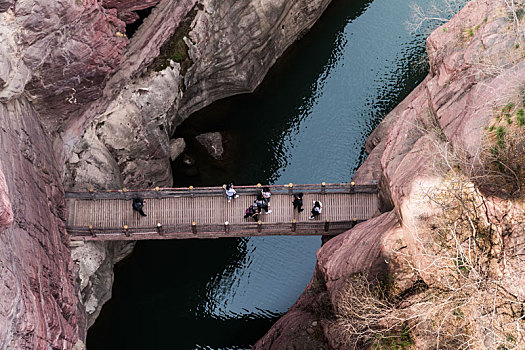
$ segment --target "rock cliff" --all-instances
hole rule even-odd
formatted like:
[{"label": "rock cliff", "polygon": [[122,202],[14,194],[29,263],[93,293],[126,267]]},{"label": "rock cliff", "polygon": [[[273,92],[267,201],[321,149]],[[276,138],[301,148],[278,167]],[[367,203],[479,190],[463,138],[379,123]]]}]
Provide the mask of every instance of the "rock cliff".
[{"label": "rock cliff", "polygon": [[[486,182],[498,181],[493,172],[505,172],[517,163],[516,173],[525,165],[522,157],[516,154],[510,163],[503,156],[513,149],[512,138],[517,138],[518,149],[523,149],[523,85],[525,78],[523,23],[523,4],[502,1],[473,0],[450,21],[433,32],[427,40],[430,72],[426,79],[398,106],[385,119],[368,139],[366,146],[369,156],[353,178],[355,182],[379,180],[384,213],[327,242],[317,253],[318,261],[313,278],[297,302],[281,320],[255,345],[255,349],[316,349],[320,346],[336,349],[381,347],[422,349],[433,348],[519,348],[523,347],[522,320],[510,311],[510,305],[523,305],[524,297],[521,278],[524,265],[518,253],[525,230],[518,218],[523,217],[523,200],[518,190],[511,195],[504,185],[496,191],[486,190]],[[376,281],[371,288],[359,276]],[[348,300],[359,306],[359,311],[349,307]],[[308,330],[314,321],[318,326],[314,332]]]},{"label": "rock cliff", "polygon": [[[0,117],[2,150],[0,160],[0,293],[2,297],[0,319],[0,347],[8,349],[82,349],[88,322],[91,324],[110,294],[112,275],[111,266],[129,250],[129,246],[89,245],[79,247],[74,253],[77,268],[73,263],[64,224],[64,188],[71,189],[163,186],[171,184],[170,155],[170,137],[176,127],[193,112],[220,98],[252,90],[259,84],[270,67],[292,42],[315,23],[330,1],[326,0],[217,1],[207,0],[118,1],[114,0],[0,0]],[[135,22],[144,9],[152,10],[138,30],[128,37],[125,25]]]},{"label": "rock cliff", "polygon": [[19,98],[0,105],[0,137],[2,166],[0,180],[1,205],[0,220],[2,229],[0,233],[0,294],[2,298],[0,304],[0,349],[70,349],[76,346],[81,349],[86,333],[86,317],[79,299],[79,292],[64,224],[65,206],[60,170],[49,137],[40,124],[37,113],[26,98]]}]

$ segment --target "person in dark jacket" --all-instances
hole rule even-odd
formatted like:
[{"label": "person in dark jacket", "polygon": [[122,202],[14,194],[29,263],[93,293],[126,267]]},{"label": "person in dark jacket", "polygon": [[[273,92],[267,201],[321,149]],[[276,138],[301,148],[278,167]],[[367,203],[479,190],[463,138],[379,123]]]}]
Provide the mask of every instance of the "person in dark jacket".
[{"label": "person in dark jacket", "polygon": [[258,208],[259,213],[262,213],[262,210],[265,210],[265,214],[267,214],[271,213],[271,209],[270,211],[268,207],[268,202],[260,193],[259,195],[258,193],[257,198],[254,202],[254,203]]},{"label": "person in dark jacket", "polygon": [[250,217],[251,217],[255,220],[253,221],[258,221],[259,217],[258,217],[260,213],[259,210],[258,206],[255,204],[253,204],[246,209],[245,212],[244,218],[246,219]]},{"label": "person in dark jacket", "polygon": [[135,198],[133,198],[133,201],[132,206],[133,210],[138,211],[141,216],[147,216],[144,212],[143,210],[146,200],[143,199],[139,197]]},{"label": "person in dark jacket", "polygon": [[293,205],[294,209],[298,209],[298,211],[299,213],[303,211],[305,209],[301,208],[303,207],[303,194],[302,192],[300,193],[292,195],[294,196]]}]

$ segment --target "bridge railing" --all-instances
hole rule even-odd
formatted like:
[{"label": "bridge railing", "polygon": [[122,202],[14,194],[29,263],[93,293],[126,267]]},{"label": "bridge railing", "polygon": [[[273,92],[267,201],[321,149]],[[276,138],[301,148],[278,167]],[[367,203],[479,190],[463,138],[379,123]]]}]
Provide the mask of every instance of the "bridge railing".
[{"label": "bridge railing", "polygon": [[[77,199],[131,199],[135,197],[152,198],[187,197],[210,196],[225,196],[225,192],[223,187],[194,187],[193,186],[180,188],[163,188],[132,190],[127,189],[113,190],[102,190],[76,191],[66,192],[66,198]],[[246,186],[233,186],[238,194],[257,195],[263,187],[269,187],[273,195],[274,194],[315,193],[378,193],[377,185],[373,184],[361,185],[356,185],[352,183],[340,183],[302,184],[290,184],[284,185],[272,185],[262,186],[258,185]]]},{"label": "bridge railing", "polygon": [[201,237],[208,235],[235,236],[265,235],[270,234],[328,235],[338,234],[347,230],[363,220],[358,220],[339,222],[334,222],[319,220],[311,222],[269,223],[254,222],[235,224],[208,224],[194,225],[190,223],[183,225],[167,225],[152,227],[138,227],[128,228],[118,227],[98,229],[97,228],[77,227],[68,229],[69,234],[73,236],[75,240],[81,240],[85,238],[94,239],[98,238],[109,239],[130,239],[134,240],[145,239],[149,239],[153,236],[160,237],[164,236],[174,238],[179,235],[188,238],[188,236]]}]

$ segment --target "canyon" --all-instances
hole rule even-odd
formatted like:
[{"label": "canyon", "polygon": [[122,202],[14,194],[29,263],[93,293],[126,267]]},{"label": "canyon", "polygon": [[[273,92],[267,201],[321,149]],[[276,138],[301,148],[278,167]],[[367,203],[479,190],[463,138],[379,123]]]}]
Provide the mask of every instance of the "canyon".
[{"label": "canyon", "polygon": [[[82,244],[71,249],[64,225],[64,190],[75,190],[171,186],[170,136],[188,116],[223,97],[253,91],[282,53],[314,24],[329,4],[330,0],[258,1],[172,0],[132,1],[0,0],[0,117],[2,151],[0,159],[0,250],[0,347],[8,349],[84,349],[87,328],[93,324],[103,304],[111,297],[112,267],[134,248],[128,244]],[[368,346],[378,339],[349,338],[340,307],[352,278],[359,275],[376,276],[386,273],[397,300],[410,301],[433,289],[446,288],[451,275],[437,268],[427,246],[436,240],[433,218],[444,215],[430,193],[453,191],[448,186],[460,177],[474,201],[481,201],[486,209],[481,227],[491,227],[490,257],[483,261],[483,272],[504,289],[514,304],[522,305],[524,293],[521,272],[525,269],[519,255],[523,238],[523,202],[510,196],[489,195],[474,188],[464,164],[477,166],[487,142],[499,137],[487,133],[491,125],[496,131],[506,119],[511,120],[505,127],[520,136],[519,110],[523,112],[524,50],[521,8],[510,7],[505,1],[472,0],[458,15],[432,33],[426,42],[431,73],[403,102],[390,112],[366,142],[367,159],[354,176],[354,182],[379,181],[382,214],[325,243],[317,254],[317,263],[313,278],[297,302],[256,345],[254,349],[347,349],[354,340]],[[486,326],[487,316],[477,305],[460,312],[473,311],[467,331],[479,340],[478,347],[492,348],[512,342]],[[411,347],[422,349],[436,346],[428,314],[423,322],[407,323]],[[140,27],[128,38],[125,27],[140,19],[139,10],[152,9]],[[451,149],[469,162],[447,167],[445,161]],[[520,332],[512,335],[516,346],[523,340]],[[404,307],[403,312],[415,314],[417,310]]]}]

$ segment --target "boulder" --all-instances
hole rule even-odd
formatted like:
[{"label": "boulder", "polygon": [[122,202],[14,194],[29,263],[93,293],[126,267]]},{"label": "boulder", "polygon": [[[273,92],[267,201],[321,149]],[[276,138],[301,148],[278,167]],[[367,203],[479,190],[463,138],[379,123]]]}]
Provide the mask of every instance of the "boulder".
[{"label": "boulder", "polygon": [[214,158],[218,160],[222,159],[222,156],[224,151],[222,141],[222,136],[220,132],[209,132],[211,133],[206,133],[196,136],[197,141],[204,146],[209,154]]},{"label": "boulder", "polygon": [[182,153],[184,150],[186,146],[186,144],[183,138],[176,138],[178,139],[174,139],[170,140],[170,159],[173,161],[179,157]]}]

